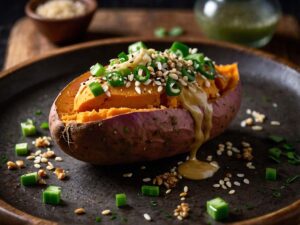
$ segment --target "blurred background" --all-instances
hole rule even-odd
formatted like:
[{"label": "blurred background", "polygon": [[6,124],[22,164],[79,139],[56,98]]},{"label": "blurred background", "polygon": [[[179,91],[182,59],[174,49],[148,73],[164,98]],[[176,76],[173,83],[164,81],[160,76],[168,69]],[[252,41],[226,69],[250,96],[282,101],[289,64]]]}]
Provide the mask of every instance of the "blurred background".
[{"label": "blurred background", "polygon": [[[98,9],[112,9],[119,8],[123,9],[127,8],[148,9],[150,10],[163,9],[171,10],[176,9],[192,10],[194,8],[196,0],[146,0],[98,0]],[[9,36],[11,29],[16,21],[21,18],[25,16],[24,9],[27,0],[1,0],[0,11],[0,68],[2,68],[6,51]],[[279,0],[284,15],[290,15],[297,19],[296,20],[300,21],[300,0]],[[183,21],[186,18],[182,18]],[[102,22],[105,23],[105,21]]]}]

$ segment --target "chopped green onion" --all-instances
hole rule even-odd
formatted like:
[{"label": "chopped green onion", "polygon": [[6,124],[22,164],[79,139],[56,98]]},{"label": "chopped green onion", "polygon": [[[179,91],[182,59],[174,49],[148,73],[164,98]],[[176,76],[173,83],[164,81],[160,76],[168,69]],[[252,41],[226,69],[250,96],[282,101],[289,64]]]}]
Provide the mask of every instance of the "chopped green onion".
[{"label": "chopped green onion", "polygon": [[166,92],[168,96],[178,96],[181,92],[181,87],[176,80],[173,79],[169,77],[167,80],[166,85]]},{"label": "chopped green onion", "polygon": [[207,212],[213,219],[218,221],[223,220],[227,218],[229,213],[229,207],[228,203],[223,200],[222,198],[218,197],[217,198],[207,201],[206,205],[207,207]]},{"label": "chopped green onion", "polygon": [[104,91],[101,85],[99,85],[101,84],[97,82],[93,82],[89,84],[89,86],[90,90],[95,97],[96,97],[104,93]]},{"label": "chopped green onion", "polygon": [[49,123],[47,122],[42,122],[40,126],[40,128],[45,129],[49,129]]},{"label": "chopped green onion", "polygon": [[155,29],[154,32],[155,37],[162,38],[166,36],[166,32],[165,28],[161,27],[159,27]]},{"label": "chopped green onion", "polygon": [[120,72],[122,75],[123,76],[129,76],[127,75],[131,74],[131,70],[128,68],[124,68],[126,69],[120,70]]},{"label": "chopped green onion", "polygon": [[281,146],[287,151],[291,151],[295,150],[295,148],[292,144],[286,143],[285,143]]},{"label": "chopped green onion", "polygon": [[184,67],[181,71],[183,77],[186,76],[187,77],[189,82],[191,82],[195,80],[195,75],[191,70],[190,72],[185,68]]},{"label": "chopped green onion", "polygon": [[119,60],[117,59],[112,59],[111,58],[110,63],[111,66],[117,63],[118,63]]},{"label": "chopped green onion", "polygon": [[56,186],[50,186],[45,190],[43,191],[42,195],[43,199],[43,203],[48,204],[54,205],[58,205],[60,203],[61,199],[61,188]]},{"label": "chopped green onion", "polygon": [[292,160],[297,159],[297,157],[296,153],[292,152],[288,152],[285,154],[287,158]]},{"label": "chopped green onion", "polygon": [[300,175],[294,175],[296,176],[289,177],[286,181],[287,184],[293,183],[295,181],[300,178]]},{"label": "chopped green onion", "polygon": [[29,150],[28,149],[28,144],[26,143],[19,143],[15,145],[15,151],[16,155],[21,156],[29,155],[28,154]]},{"label": "chopped green onion", "polygon": [[280,158],[282,152],[281,149],[280,149],[276,147],[272,148],[271,147],[268,151],[270,156],[272,156],[278,159]]},{"label": "chopped green onion", "polygon": [[174,37],[179,36],[183,34],[183,29],[179,26],[175,26],[177,27],[173,27],[169,32],[169,35]]},{"label": "chopped green onion", "polygon": [[175,54],[180,56],[185,57],[189,54],[189,47],[186,45],[180,42],[174,42],[171,47],[170,50],[171,52],[175,53]]},{"label": "chopped green onion", "polygon": [[102,218],[98,216],[97,216],[95,220],[97,222],[101,222],[102,220]]},{"label": "chopped green onion", "polygon": [[198,69],[194,68],[207,78],[211,80],[214,80],[216,72],[215,69],[215,67],[212,61],[210,60],[204,60],[204,64],[202,64]]},{"label": "chopped green onion", "polygon": [[269,139],[276,143],[279,143],[285,140],[285,138],[281,136],[275,135],[271,135],[270,134]]},{"label": "chopped green onion", "polygon": [[281,161],[273,156],[269,156],[269,158],[273,160],[275,162],[279,164],[280,162],[281,164]]},{"label": "chopped green onion", "polygon": [[35,172],[31,173],[25,174],[20,177],[21,184],[24,186],[30,186],[35,185],[38,181],[38,176],[37,172]]},{"label": "chopped green onion", "polygon": [[200,63],[201,64],[205,63],[204,62],[204,55],[201,53],[193,53],[195,54],[191,54],[185,57],[186,60],[194,60]]},{"label": "chopped green onion", "polygon": [[139,51],[141,49],[147,49],[147,47],[143,42],[139,41],[140,42],[136,42],[130,45],[129,44],[128,51],[129,53],[133,53]]},{"label": "chopped green onion", "polygon": [[143,185],[141,189],[143,195],[148,196],[159,196],[160,191],[159,186],[155,186]]},{"label": "chopped green onion", "polygon": [[277,180],[277,170],[274,168],[266,168],[265,175],[265,179],[270,181],[274,181]]},{"label": "chopped green onion", "polygon": [[103,75],[105,72],[105,67],[102,65],[98,63],[94,64],[96,65],[91,66],[90,71],[90,73],[94,76],[98,77]]},{"label": "chopped green onion", "polygon": [[127,203],[127,199],[125,194],[123,193],[119,194],[117,194],[115,195],[116,205],[117,207],[121,207],[126,205]]},{"label": "chopped green onion", "polygon": [[289,159],[288,162],[289,164],[294,165],[300,165],[300,160],[298,159]]},{"label": "chopped green onion", "polygon": [[35,115],[41,115],[42,113],[42,111],[41,110],[37,110],[35,113]]},{"label": "chopped green onion", "polygon": [[28,137],[26,136],[31,136],[35,135],[37,131],[35,125],[34,125],[32,120],[30,119],[29,118],[26,122],[22,122],[21,124],[21,128],[23,136]]},{"label": "chopped green onion", "polygon": [[129,59],[127,54],[124,52],[122,52],[118,54],[118,57],[120,62],[125,62],[129,60],[127,59]]},{"label": "chopped green onion", "polygon": [[122,72],[115,71],[108,73],[106,76],[108,82],[111,86],[116,87],[124,86],[125,84],[124,78],[121,73]]},{"label": "chopped green onion", "polygon": [[138,81],[143,83],[147,81],[150,77],[150,73],[146,66],[142,65],[138,65],[134,70],[133,72],[134,74],[134,78]]}]

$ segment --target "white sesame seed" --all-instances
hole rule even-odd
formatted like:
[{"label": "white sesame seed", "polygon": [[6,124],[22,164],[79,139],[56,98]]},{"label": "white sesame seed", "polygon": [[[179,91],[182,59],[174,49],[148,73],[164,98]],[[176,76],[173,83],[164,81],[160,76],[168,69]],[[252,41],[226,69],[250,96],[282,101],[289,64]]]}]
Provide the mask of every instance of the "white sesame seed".
[{"label": "white sesame seed", "polygon": [[135,81],[135,85],[136,87],[140,86],[141,83],[139,81]]},{"label": "white sesame seed", "polygon": [[127,87],[125,88],[129,88],[131,86],[131,82],[129,81],[128,81],[125,86]]},{"label": "white sesame seed", "polygon": [[108,91],[109,88],[108,85],[105,84],[103,85],[102,86],[104,92]]},{"label": "white sesame seed", "polygon": [[180,179],[184,178],[179,174],[178,173],[178,178]]},{"label": "white sesame seed", "polygon": [[35,159],[34,162],[36,164],[38,164],[42,161],[39,159]]},{"label": "white sesame seed", "polygon": [[219,167],[219,165],[217,161],[213,161],[209,163],[211,165],[217,168]]},{"label": "white sesame seed", "polygon": [[38,169],[41,168],[40,164],[34,164],[34,167]]},{"label": "white sesame seed", "polygon": [[246,112],[247,114],[251,115],[252,112],[251,109],[247,109]]},{"label": "white sesame seed", "polygon": [[143,216],[144,216],[145,220],[150,221],[151,221],[151,218],[149,214],[145,213]]},{"label": "white sesame seed", "polygon": [[236,186],[240,186],[241,185],[240,182],[236,181],[235,180],[233,184]]},{"label": "white sesame seed", "polygon": [[41,161],[43,163],[47,163],[48,161],[48,159],[46,158],[41,158],[40,162]]},{"label": "white sesame seed", "polygon": [[226,184],[227,187],[231,188],[232,186],[231,182],[229,181],[227,181]]},{"label": "white sesame seed", "polygon": [[233,154],[231,150],[228,150],[227,153],[228,156],[232,156]]},{"label": "white sesame seed", "polygon": [[106,91],[105,94],[109,97],[111,97],[111,95],[110,91]]},{"label": "white sesame seed", "polygon": [[212,161],[212,155],[208,155],[206,159],[208,161]]},{"label": "white sesame seed", "polygon": [[163,86],[158,86],[158,89],[157,90],[159,93],[162,92],[163,88]]},{"label": "white sesame seed", "polygon": [[178,161],[177,164],[177,165],[181,165],[183,162],[182,161]]},{"label": "white sesame seed", "polygon": [[186,192],[188,192],[188,186],[184,186],[184,187],[183,191]]},{"label": "white sesame seed", "polygon": [[186,158],[186,160],[187,162],[190,158],[188,155]]},{"label": "white sesame seed", "polygon": [[41,154],[41,150],[39,150],[35,152],[36,157],[37,156]]},{"label": "white sesame seed", "polygon": [[167,189],[165,193],[167,194],[171,193],[172,190],[171,189]]},{"label": "white sesame seed", "polygon": [[205,87],[208,88],[211,86],[210,82],[207,80],[205,80]]},{"label": "white sesame seed", "polygon": [[240,143],[243,145],[241,146],[246,147],[251,147],[251,145],[247,142],[244,141]]},{"label": "white sesame seed", "polygon": [[224,180],[220,179],[219,182],[220,185],[224,185],[225,181],[224,183]]},{"label": "white sesame seed", "polygon": [[104,210],[103,210],[101,214],[103,215],[107,215],[111,214],[111,211],[108,209]]},{"label": "white sesame seed", "polygon": [[228,188],[224,185],[221,185],[222,189],[226,190]]},{"label": "white sesame seed", "polygon": [[142,167],[139,169],[144,170],[146,169],[146,166],[140,166]]},{"label": "white sesame seed", "polygon": [[214,189],[215,188],[219,188],[220,186],[220,184],[219,184],[215,183],[217,184],[213,184]]},{"label": "white sesame seed", "polygon": [[244,174],[240,173],[239,174],[238,172],[237,177],[240,177],[241,178],[245,176]]},{"label": "white sesame seed", "polygon": [[54,160],[58,162],[62,162],[64,160],[60,157],[55,157],[55,159]]},{"label": "white sesame seed", "polygon": [[227,193],[231,195],[235,193],[235,190],[233,189],[229,191],[229,192]]},{"label": "white sesame seed", "polygon": [[177,217],[178,220],[182,221],[183,219],[183,217],[179,215]]},{"label": "white sesame seed", "polygon": [[225,182],[230,181],[229,177],[225,177],[224,180]]},{"label": "white sesame seed", "polygon": [[240,150],[235,147],[231,147],[233,148],[231,150],[236,153],[240,153]]},{"label": "white sesame seed", "polygon": [[252,130],[256,131],[260,131],[263,130],[263,127],[258,125],[253,126],[252,127],[251,126]]},{"label": "white sesame seed", "polygon": [[27,156],[26,159],[31,160],[33,160],[35,157],[31,155],[29,156]]},{"label": "white sesame seed", "polygon": [[152,81],[152,79],[148,79],[145,83],[144,81],[144,85],[149,85]]},{"label": "white sesame seed", "polygon": [[178,75],[177,75],[174,73],[170,73],[169,75],[172,79],[177,80],[178,80]]},{"label": "white sesame seed", "polygon": [[136,85],[135,90],[138,94],[141,94],[141,90],[139,86],[138,88]]},{"label": "white sesame seed", "polygon": [[249,184],[250,183],[249,179],[246,178],[242,181],[246,184]]},{"label": "white sesame seed", "polygon": [[143,182],[150,182],[151,180],[151,178],[143,178]]},{"label": "white sesame seed", "polygon": [[218,150],[217,153],[217,155],[221,156],[222,155],[222,151]]},{"label": "white sesame seed", "polygon": [[278,107],[277,103],[273,103],[272,105],[275,109],[276,108]]},{"label": "white sesame seed", "polygon": [[185,197],[181,197],[180,199],[181,201],[185,201]]},{"label": "white sesame seed", "polygon": [[122,177],[128,177],[129,178],[133,176],[133,173],[126,173],[122,175],[124,176]]},{"label": "white sesame seed", "polygon": [[271,121],[270,124],[274,126],[279,126],[280,124],[280,122],[278,121]]},{"label": "white sesame seed", "polygon": [[133,81],[134,77],[133,73],[132,75],[131,73],[129,76],[128,74],[128,79],[129,81]]},{"label": "white sesame seed", "polygon": [[187,86],[186,80],[185,82],[183,79],[179,79],[179,82],[182,84],[180,85]]}]

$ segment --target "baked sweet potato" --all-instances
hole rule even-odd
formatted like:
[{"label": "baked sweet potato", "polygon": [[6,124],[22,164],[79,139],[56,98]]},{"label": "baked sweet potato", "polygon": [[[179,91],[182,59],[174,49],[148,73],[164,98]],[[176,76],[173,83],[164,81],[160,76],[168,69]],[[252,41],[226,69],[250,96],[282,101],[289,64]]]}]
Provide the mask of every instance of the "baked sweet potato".
[{"label": "baked sweet potato", "polygon": [[[178,96],[168,96],[165,90],[160,90],[154,85],[139,84],[142,93],[137,92],[134,85],[127,88],[123,86],[111,87],[109,96],[104,94],[97,96],[93,96],[87,85],[82,87],[91,75],[88,71],[74,80],[64,88],[53,103],[49,117],[50,130],[53,138],[63,151],[80,160],[95,164],[108,165],[153,160],[172,156],[190,151],[189,147],[195,140],[195,123],[191,113],[181,105]],[[207,94],[209,104],[213,106],[212,119],[213,127],[210,131],[210,139],[222,133],[228,126],[239,110],[241,99],[241,87],[238,72],[237,64],[221,66],[215,65],[217,76],[210,80],[197,78],[194,82]]]}]

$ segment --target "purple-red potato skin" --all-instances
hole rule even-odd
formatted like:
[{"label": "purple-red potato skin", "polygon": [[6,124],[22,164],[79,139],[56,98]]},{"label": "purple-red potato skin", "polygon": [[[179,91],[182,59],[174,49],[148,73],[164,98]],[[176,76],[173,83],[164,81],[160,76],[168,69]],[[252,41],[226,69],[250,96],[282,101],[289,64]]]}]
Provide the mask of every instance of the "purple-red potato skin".
[{"label": "purple-red potato skin", "polygon": [[[117,116],[100,121],[81,123],[72,122],[68,124],[67,129],[63,122],[59,119],[54,101],[49,117],[50,130],[53,138],[60,148],[68,154],[80,160],[94,164],[105,165],[122,164],[143,161],[149,161],[172,156],[190,151],[189,146],[193,143],[195,135],[194,128],[194,121],[190,113],[184,109],[165,109],[146,112],[135,112]],[[236,115],[239,109],[241,101],[241,87],[240,82],[235,89],[229,91],[213,102],[213,126],[211,132],[210,139],[214,138],[225,130]]]}]

